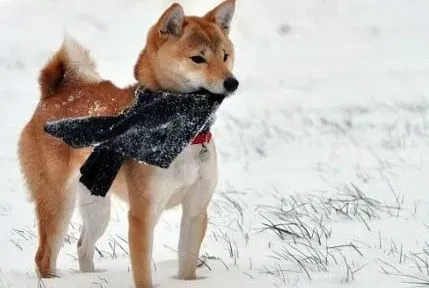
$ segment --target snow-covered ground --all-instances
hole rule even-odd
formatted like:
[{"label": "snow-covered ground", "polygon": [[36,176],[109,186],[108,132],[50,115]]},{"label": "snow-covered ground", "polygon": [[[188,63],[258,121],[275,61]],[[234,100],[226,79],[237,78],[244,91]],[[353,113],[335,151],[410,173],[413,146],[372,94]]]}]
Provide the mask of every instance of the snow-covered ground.
[{"label": "snow-covered ground", "polygon": [[[199,271],[200,279],[192,282],[174,280],[180,209],[165,213],[156,230],[154,253],[154,279],[158,287],[404,287],[429,283],[429,161],[429,17],[429,0],[299,0],[238,0],[231,38],[236,44],[236,74],[241,84],[238,93],[221,108],[214,132],[220,154],[220,181],[215,198],[210,207],[210,223],[203,249],[205,263]],[[114,201],[111,224],[97,246],[100,252],[96,260],[97,274],[77,274],[76,239],[79,232],[79,217],[74,218],[58,262],[62,277],[38,283],[33,259],[37,244],[34,214],[17,165],[16,144],[18,133],[31,114],[39,98],[37,79],[39,69],[61,42],[65,31],[74,36],[92,51],[102,75],[120,85],[133,82],[132,67],[144,42],[147,29],[169,4],[170,0],[48,1],[0,0],[0,170],[0,287],[131,287],[128,259],[126,205]],[[218,1],[183,0],[186,13],[202,14],[214,6]]]}]

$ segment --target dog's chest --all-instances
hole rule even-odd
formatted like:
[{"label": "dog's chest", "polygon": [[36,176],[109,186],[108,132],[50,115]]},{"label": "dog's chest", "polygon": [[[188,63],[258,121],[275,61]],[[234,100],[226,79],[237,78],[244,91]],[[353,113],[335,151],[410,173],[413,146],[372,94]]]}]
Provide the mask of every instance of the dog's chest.
[{"label": "dog's chest", "polygon": [[201,145],[192,145],[185,149],[173,162],[168,169],[156,168],[156,171],[153,184],[156,192],[161,199],[162,202],[168,203],[167,206],[175,206],[180,202],[189,189],[191,187],[200,181],[210,179],[216,172],[215,150],[214,145],[211,143],[204,147]]}]

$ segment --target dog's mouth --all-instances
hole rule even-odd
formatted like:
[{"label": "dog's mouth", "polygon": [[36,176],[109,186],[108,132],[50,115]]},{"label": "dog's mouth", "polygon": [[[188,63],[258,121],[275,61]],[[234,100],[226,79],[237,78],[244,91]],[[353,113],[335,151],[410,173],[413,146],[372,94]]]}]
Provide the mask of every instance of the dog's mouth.
[{"label": "dog's mouth", "polygon": [[213,101],[218,103],[220,104],[225,98],[229,97],[232,93],[226,94],[228,93],[222,94],[214,93],[204,88],[199,88],[201,89],[197,90],[196,94],[203,94],[208,96],[209,101]]},{"label": "dog's mouth", "polygon": [[220,103],[226,98],[230,97],[236,91],[231,92],[219,93],[215,93],[205,88],[201,87],[200,88],[193,90],[195,91],[183,92],[177,92],[165,90],[168,92],[174,94],[179,97],[181,96],[190,95],[206,95],[210,101],[214,101]]},{"label": "dog's mouth", "polygon": [[210,95],[215,97],[224,98],[231,96],[235,92],[228,93],[228,92],[220,94],[221,93],[214,93],[206,89],[206,88],[201,87],[195,92],[198,93]]},{"label": "dog's mouth", "polygon": [[196,93],[204,94],[213,95],[225,96],[227,95],[217,94],[212,92],[204,88],[200,87],[201,88],[197,89]]}]

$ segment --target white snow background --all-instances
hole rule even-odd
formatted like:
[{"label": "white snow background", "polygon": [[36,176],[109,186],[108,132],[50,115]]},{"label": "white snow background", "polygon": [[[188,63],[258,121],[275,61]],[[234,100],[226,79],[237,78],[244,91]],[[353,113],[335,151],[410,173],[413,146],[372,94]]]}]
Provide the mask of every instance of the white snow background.
[{"label": "white snow background", "polygon": [[[429,0],[238,0],[231,36],[236,46],[236,75],[240,82],[239,91],[220,108],[214,131],[220,155],[220,182],[210,208],[210,222],[202,250],[204,263],[198,271],[199,280],[188,282],[175,280],[180,208],[167,212],[157,226],[154,250],[154,282],[159,287],[409,287],[429,284],[429,167]],[[40,281],[34,271],[34,258],[37,242],[34,211],[17,164],[16,145],[19,132],[31,115],[39,98],[37,79],[39,70],[61,43],[66,31],[92,51],[102,76],[122,86],[133,82],[133,64],[144,45],[146,32],[171,2],[166,0],[66,1],[56,0],[22,1],[0,0],[0,287],[131,287],[127,238],[127,206],[117,201],[113,202],[112,218],[108,230],[97,245],[99,252],[96,258],[97,273],[80,274],[77,270],[76,248],[80,219],[75,215],[58,261],[61,277]],[[187,14],[203,14],[216,5],[217,1],[181,0]]]}]

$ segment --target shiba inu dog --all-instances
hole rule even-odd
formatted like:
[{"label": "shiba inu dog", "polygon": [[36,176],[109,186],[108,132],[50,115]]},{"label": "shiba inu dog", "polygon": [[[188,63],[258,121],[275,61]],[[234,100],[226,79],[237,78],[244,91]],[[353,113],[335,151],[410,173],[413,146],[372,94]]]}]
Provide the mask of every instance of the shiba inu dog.
[{"label": "shiba inu dog", "polygon": [[207,208],[217,182],[217,170],[215,144],[205,137],[204,149],[208,149],[210,157],[203,160],[198,157],[203,145],[190,145],[177,157],[167,170],[129,160],[123,164],[110,192],[105,198],[93,196],[78,180],[80,167],[92,150],[88,149],[76,150],[43,131],[46,121],[72,117],[115,115],[130,105],[134,100],[134,91],[141,85],[152,90],[165,90],[177,92],[190,92],[204,89],[217,94],[230,94],[238,88],[238,82],[232,74],[234,55],[233,45],[228,36],[230,25],[235,9],[235,0],[227,0],[202,17],[185,16],[182,7],[176,3],[171,5],[150,29],[146,46],[139,56],[133,72],[138,83],[123,89],[116,87],[112,82],[101,79],[88,52],[74,40],[66,37],[62,46],[41,71],[39,79],[41,92],[40,101],[31,119],[23,129],[18,143],[20,164],[34,203],[38,220],[39,244],[35,259],[41,277],[55,276],[57,257],[77,199],[83,221],[82,230],[77,249],[80,269],[84,272],[94,271],[93,256],[96,242],[104,233],[110,218],[110,197],[113,192],[129,203],[129,246],[135,287],[152,287],[151,266],[151,256],[153,241],[153,230],[162,211],[171,207],[181,204],[183,208],[179,245],[179,266],[178,277],[182,279],[195,279],[197,261],[201,243],[205,235],[207,223]]}]

